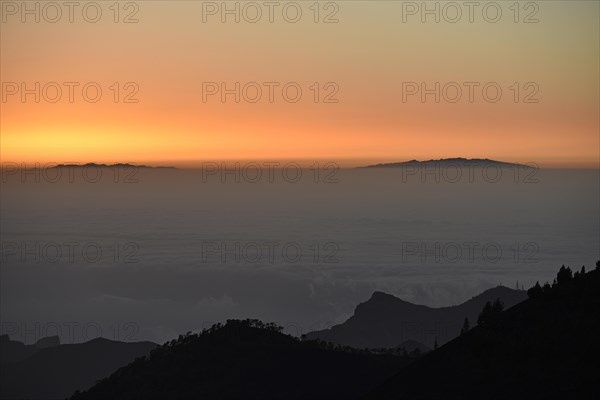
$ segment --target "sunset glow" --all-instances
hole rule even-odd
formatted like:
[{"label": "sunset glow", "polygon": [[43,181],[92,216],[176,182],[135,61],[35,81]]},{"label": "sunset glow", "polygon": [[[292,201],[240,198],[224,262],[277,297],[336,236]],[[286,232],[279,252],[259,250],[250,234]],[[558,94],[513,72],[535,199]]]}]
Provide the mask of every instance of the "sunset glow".
[{"label": "sunset glow", "polygon": [[[544,166],[597,167],[599,154],[598,2],[544,2],[537,23],[514,23],[509,16],[494,25],[478,19],[471,23],[421,23],[417,15],[403,24],[402,6],[387,2],[345,2],[336,15],[339,23],[316,24],[308,17],[295,24],[285,22],[221,23],[219,16],[209,15],[204,23],[201,3],[187,2],[181,7],[169,7],[167,2],[141,2],[136,23],[116,24],[107,17],[94,24],[83,21],[21,24],[18,15],[5,15],[1,34],[3,98],[1,106],[2,160],[8,162],[128,162],[191,165],[207,159],[327,159],[358,166],[362,163],[450,157],[484,157],[519,162],[534,162]],[[205,83],[214,83],[231,91],[239,81],[239,104],[233,95],[207,94]],[[102,89],[102,96],[96,103],[85,100],[82,87],[90,82]],[[485,101],[483,89],[489,82],[503,90],[498,102]],[[282,87],[291,82],[303,92],[299,102],[287,101]],[[430,91],[439,83],[437,104],[434,95],[409,94],[411,82]],[[22,88],[35,91],[37,81],[40,85],[37,94],[22,95]],[[465,82],[475,82],[472,102]],[[276,82],[271,100],[265,82]],[[457,102],[447,101],[455,99],[457,84],[463,93]],[[70,100],[68,82],[76,82]],[[52,102],[57,96],[56,85],[63,89],[58,101]],[[261,98],[255,100],[257,84],[262,90]],[[94,96],[94,87],[87,89],[87,95]]]}]

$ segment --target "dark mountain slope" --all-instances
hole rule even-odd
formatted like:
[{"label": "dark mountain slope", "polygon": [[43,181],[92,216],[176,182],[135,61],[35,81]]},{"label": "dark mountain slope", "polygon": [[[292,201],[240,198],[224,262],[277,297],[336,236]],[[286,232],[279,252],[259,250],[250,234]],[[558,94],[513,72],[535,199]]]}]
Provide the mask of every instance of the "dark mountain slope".
[{"label": "dark mountain slope", "polygon": [[147,358],[139,359],[104,379],[88,391],[73,396],[73,400],[112,399],[280,399],[353,399],[363,395],[390,377],[411,359],[384,355],[376,355],[355,351],[343,351],[321,343],[305,342],[283,334],[273,325],[253,320],[240,321],[230,320],[225,326],[217,325],[199,334],[189,334],[158,348]]},{"label": "dark mountain slope", "polygon": [[525,291],[515,290],[499,286],[488,290],[460,305],[448,307],[436,308],[413,304],[402,300],[394,296],[376,291],[368,301],[360,304],[356,307],[354,315],[345,322],[326,330],[310,332],[305,337],[309,339],[319,339],[343,345],[359,348],[392,348],[407,340],[412,340],[420,342],[432,348],[435,338],[440,345],[458,336],[465,318],[469,319],[471,326],[475,325],[479,314],[486,302],[500,298],[504,303],[506,307],[510,307],[526,299]]},{"label": "dark mountain slope", "polygon": [[80,344],[71,344],[61,345],[40,349],[34,354],[18,362],[8,363],[0,365],[0,399],[58,399],[67,397],[75,391],[89,388],[98,380],[106,376],[137,358],[148,354],[158,345],[148,342],[126,343],[99,338]]},{"label": "dark mountain slope", "polygon": [[368,399],[508,399],[600,399],[600,301],[600,270],[569,277],[570,273],[561,268],[556,285],[530,289],[531,298],[509,310],[499,313],[490,321],[475,328],[409,366],[369,396]]}]

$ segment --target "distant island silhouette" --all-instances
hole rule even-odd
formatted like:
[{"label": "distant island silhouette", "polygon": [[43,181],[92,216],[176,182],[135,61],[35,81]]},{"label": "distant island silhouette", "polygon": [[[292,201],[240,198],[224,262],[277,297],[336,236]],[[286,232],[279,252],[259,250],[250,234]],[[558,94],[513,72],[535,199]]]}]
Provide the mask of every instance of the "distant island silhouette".
[{"label": "distant island silhouette", "polygon": [[[390,168],[413,167],[455,167],[459,166],[478,167],[488,167],[492,166],[501,167],[507,167],[527,169],[533,169],[537,168],[536,166],[524,164],[506,162],[488,159],[480,159],[476,158],[472,159],[458,157],[456,158],[435,159],[420,161],[415,159],[407,161],[374,164],[356,167],[359,169],[372,168]],[[89,162],[84,164],[70,163],[65,163],[56,165],[50,168],[130,168],[153,169],[170,169],[174,170],[179,168],[172,166],[151,166],[142,164],[122,163],[109,164]]]},{"label": "distant island silhouette", "polygon": [[176,167],[170,166],[149,166],[140,164],[122,163],[110,164],[88,163],[83,164],[59,164],[51,168],[84,168],[88,167],[99,168],[132,168],[155,169],[177,169]]},{"label": "distant island silhouette", "polygon": [[460,166],[483,167],[495,166],[502,167],[537,168],[530,165],[506,162],[488,159],[480,159],[476,158],[472,159],[458,157],[458,158],[433,159],[424,161],[414,160],[400,162],[386,163],[382,163],[364,166],[358,168],[394,168],[411,166],[414,167],[427,167]]}]

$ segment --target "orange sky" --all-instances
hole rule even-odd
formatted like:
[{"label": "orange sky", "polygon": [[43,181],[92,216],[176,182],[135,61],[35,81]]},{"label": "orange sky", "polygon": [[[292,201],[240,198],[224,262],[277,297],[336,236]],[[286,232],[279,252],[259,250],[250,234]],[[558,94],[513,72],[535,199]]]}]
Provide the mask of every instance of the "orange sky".
[{"label": "orange sky", "polygon": [[[115,23],[108,3],[102,3],[103,18],[97,23],[88,23],[75,11],[75,22],[20,21],[20,14],[3,8],[1,31],[1,152],[2,162],[130,162],[187,165],[210,159],[323,159],[351,164],[464,156],[537,163],[543,166],[599,167],[599,6],[597,2],[539,2],[538,23],[515,23],[507,5],[503,7],[504,17],[497,23],[488,23],[475,12],[475,22],[423,22],[413,15],[403,24],[401,2],[339,2],[335,16],[340,23],[315,23],[307,2],[302,5],[303,17],[298,23],[288,23],[275,12],[275,21],[224,23],[211,14],[203,24],[201,2],[138,2],[137,23]],[[203,99],[203,82],[225,82],[229,88],[255,81],[264,90],[260,101],[235,103],[231,94],[221,103],[219,94]],[[463,90],[463,96],[456,104],[443,99],[436,104],[430,94],[423,103],[418,93],[402,101],[406,82],[425,83],[430,88],[456,81]],[[83,100],[81,86],[92,81],[102,88],[102,98],[94,104]],[[480,88],[488,82],[495,82],[504,93],[497,103],[485,102]],[[280,88],[289,81],[302,88],[303,96],[297,103],[285,101]],[[40,103],[35,103],[33,93],[21,100],[21,83],[31,88],[40,81]],[[63,90],[57,103],[46,101],[57,94],[51,84],[44,98],[42,86],[55,81]],[[265,82],[279,82],[273,102],[269,102]],[[469,102],[466,82],[480,82],[473,102]],[[137,87],[136,103],[123,103],[123,96]],[[64,82],[78,82],[72,103]],[[324,103],[322,99],[337,88],[336,103]],[[525,96],[534,91],[537,103],[523,103]],[[114,82],[119,82],[119,102],[114,102]],[[319,82],[319,102],[314,102],[314,82]],[[514,82],[519,82],[519,102],[514,101]],[[320,20],[332,11],[321,9]],[[521,10],[520,20],[532,10]],[[120,19],[133,10],[121,10]],[[16,82],[19,92],[9,94]]]}]

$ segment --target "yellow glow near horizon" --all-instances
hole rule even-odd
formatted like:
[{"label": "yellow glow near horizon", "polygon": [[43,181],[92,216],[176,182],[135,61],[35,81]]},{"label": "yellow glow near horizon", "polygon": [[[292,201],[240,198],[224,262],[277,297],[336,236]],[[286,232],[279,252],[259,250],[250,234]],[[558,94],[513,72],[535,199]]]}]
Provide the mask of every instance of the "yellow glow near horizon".
[{"label": "yellow glow near horizon", "polygon": [[[0,25],[2,82],[26,83],[30,89],[35,82],[80,82],[74,102],[67,101],[65,92],[59,102],[21,100],[19,94],[7,97],[0,105],[0,155],[3,162],[127,162],[190,165],[203,160],[288,159],[346,160],[347,164],[455,157],[489,158],[515,162],[533,162],[546,166],[598,168],[600,157],[599,119],[600,99],[599,2],[539,2],[538,24],[513,23],[509,8],[500,23],[421,23],[418,18],[402,24],[402,2],[340,2],[337,24],[314,23],[309,9],[300,23],[220,23],[218,18],[202,23],[202,2],[139,2],[138,24],[113,23],[110,9],[100,23],[23,23],[11,17]],[[283,100],[278,90],[275,102],[220,102],[217,95],[203,102],[201,82],[260,82],[297,82],[303,89],[303,98],[295,104]],[[418,95],[403,103],[403,82],[471,83],[497,82],[503,89],[503,99],[497,103],[483,102],[479,91],[476,102],[418,101]],[[80,88],[87,82],[97,82],[104,92],[97,104],[83,101]],[[337,103],[323,103],[327,82],[335,82]],[[124,103],[128,81],[137,84],[136,103]],[[529,82],[535,82],[537,103],[523,103],[523,97],[531,93]],[[518,82],[519,102],[512,102],[514,82]],[[314,101],[313,83],[319,82],[319,102]],[[119,98],[115,103],[113,85],[118,82]]]}]

